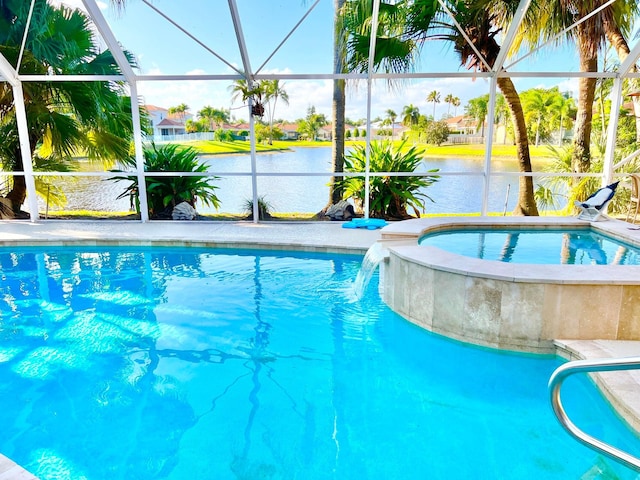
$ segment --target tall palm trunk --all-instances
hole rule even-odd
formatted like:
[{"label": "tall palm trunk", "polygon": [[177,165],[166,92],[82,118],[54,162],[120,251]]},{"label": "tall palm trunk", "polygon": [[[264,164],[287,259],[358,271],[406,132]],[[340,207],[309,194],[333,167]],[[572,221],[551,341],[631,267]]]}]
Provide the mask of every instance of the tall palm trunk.
[{"label": "tall palm trunk", "polygon": [[560,119],[559,129],[559,133],[558,146],[562,146],[563,138],[564,134],[563,130],[564,116],[565,115],[561,114]]},{"label": "tall palm trunk", "polygon": [[[12,188],[7,194],[5,198],[10,201],[13,215],[16,219],[20,217],[21,208],[26,199],[27,191],[26,179],[24,175],[14,175]],[[22,158],[21,149],[19,142],[14,149],[13,155],[14,161],[12,170],[16,172],[19,171],[24,171],[24,166]],[[39,137],[33,133],[28,136],[29,138],[30,145],[36,145]],[[29,156],[31,159],[31,151]]]},{"label": "tall palm trunk", "polygon": [[[345,79],[333,79],[333,92],[332,107],[333,113],[332,136],[332,164],[334,173],[341,173],[344,169],[345,129]],[[340,27],[339,16],[341,10],[346,0],[334,0],[334,73],[338,74],[343,73],[344,68],[343,63],[343,42],[341,38],[343,33]],[[330,181],[329,200],[329,205],[337,203],[342,199],[342,191],[336,183],[340,178],[333,176]]]},{"label": "tall palm trunk", "polygon": [[[12,187],[5,198],[11,202],[11,208],[14,216],[20,212],[21,206],[25,203],[27,191],[25,175],[14,175]],[[24,171],[20,148],[19,147],[15,149],[14,155],[15,161],[13,171]],[[9,212],[3,212],[6,214]]]},{"label": "tall palm trunk", "polygon": [[[345,130],[345,80],[341,79],[334,79],[334,85],[332,106],[334,121],[332,127],[332,135],[333,139],[332,148],[332,158],[333,172],[338,173],[342,172],[344,168]],[[334,204],[342,200],[342,191],[335,183],[341,179],[334,176],[331,180],[330,196],[329,200],[330,204]]]},{"label": "tall palm trunk", "polygon": [[[572,166],[573,171],[577,173],[583,173],[589,171],[591,158],[590,151],[590,146],[592,126],[593,106],[595,94],[597,79],[593,78],[580,78],[576,120],[575,125],[573,145]],[[580,53],[580,71],[585,72],[596,72],[598,67],[597,64],[597,54],[589,52],[588,48],[583,48],[578,40],[578,45]]]},{"label": "tall palm trunk", "polygon": [[[519,165],[519,171],[527,173],[532,172],[531,162],[525,120],[519,95],[511,79],[506,77],[498,77],[497,82],[498,86],[504,97],[512,116],[514,129],[514,136],[517,148],[517,158]],[[538,212],[535,200],[533,185],[533,178],[530,176],[521,176],[519,179],[519,194],[518,201],[513,213],[514,215],[537,216]]]},{"label": "tall palm trunk", "polygon": [[[621,63],[630,55],[630,49],[627,42],[618,25],[607,16],[603,22],[606,34],[608,40],[615,50]],[[631,97],[633,104],[633,108],[636,126],[636,141],[640,143],[640,97],[636,96]],[[639,83],[637,79],[630,79],[631,85],[637,90]],[[638,72],[637,66],[633,65],[630,72]]]},{"label": "tall palm trunk", "polygon": [[[503,95],[512,118],[519,170],[522,173],[531,173],[532,171],[528,140],[525,119],[520,98],[511,78],[498,76],[497,85]],[[488,11],[480,9],[477,15],[466,21],[465,31],[482,55],[483,54],[489,67],[493,68],[497,60],[500,48],[495,38],[496,31],[492,23],[493,19]],[[537,216],[538,212],[533,189],[533,178],[529,176],[519,176],[519,185],[518,202],[513,212],[514,215]],[[485,71],[489,70],[479,60],[476,52],[469,47],[465,39],[458,38],[456,49],[460,55],[463,66],[467,64],[467,68],[479,68]],[[484,132],[484,118],[482,118],[482,126]]]}]

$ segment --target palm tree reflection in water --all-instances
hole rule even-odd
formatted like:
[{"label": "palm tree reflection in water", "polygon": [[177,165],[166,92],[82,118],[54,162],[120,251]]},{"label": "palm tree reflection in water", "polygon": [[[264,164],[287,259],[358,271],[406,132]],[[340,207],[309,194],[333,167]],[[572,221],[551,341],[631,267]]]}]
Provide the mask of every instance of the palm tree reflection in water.
[{"label": "palm tree reflection in water", "polygon": [[260,374],[264,362],[269,361],[267,353],[269,342],[269,333],[272,325],[261,320],[261,313],[262,287],[260,280],[260,256],[255,256],[254,284],[255,286],[254,296],[256,325],[254,329],[255,335],[251,342],[252,347],[248,352],[252,361],[248,362],[249,368],[253,370],[252,379],[253,387],[249,394],[249,400],[251,407],[244,432],[245,444],[242,455],[242,461],[247,459],[251,444],[251,432],[260,404],[258,396],[261,387],[260,378]]}]

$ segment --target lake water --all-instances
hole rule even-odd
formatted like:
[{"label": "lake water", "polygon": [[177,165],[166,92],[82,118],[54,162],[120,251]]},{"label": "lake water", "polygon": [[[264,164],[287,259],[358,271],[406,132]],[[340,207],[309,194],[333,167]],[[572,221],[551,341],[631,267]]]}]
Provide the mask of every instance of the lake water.
[{"label": "lake water", "polygon": [[[317,213],[327,204],[329,192],[328,185],[332,172],[330,147],[296,148],[291,151],[257,155],[257,174],[285,174],[285,176],[259,176],[257,180],[258,196],[265,198],[275,212],[292,212]],[[426,213],[467,213],[480,212],[482,203],[483,175],[483,161],[479,159],[430,158],[425,160],[422,171],[438,168],[442,172],[465,173],[460,176],[443,176],[425,191],[435,202],[426,201]],[[251,176],[226,175],[232,173],[251,174],[251,156],[247,155],[218,155],[202,157],[209,163],[209,171],[219,174],[220,178],[213,181],[218,187],[217,194],[221,202],[219,212],[232,213],[241,213],[245,211],[244,205],[252,198]],[[130,207],[129,198],[115,200],[127,184],[122,182],[118,183],[100,177],[78,177],[74,180],[64,177],[61,182],[67,197],[67,206],[57,208],[50,205],[49,210],[63,209],[67,210],[128,211]],[[493,177],[490,184],[489,211],[503,212],[507,200],[506,212],[512,211],[517,201],[518,183],[517,175]],[[513,161],[493,161],[492,168],[494,172],[517,172],[517,163]],[[214,208],[197,204],[196,208],[200,214],[217,212]],[[327,174],[308,177],[297,175],[302,173]],[[40,209],[43,213],[47,205],[41,201]]]}]

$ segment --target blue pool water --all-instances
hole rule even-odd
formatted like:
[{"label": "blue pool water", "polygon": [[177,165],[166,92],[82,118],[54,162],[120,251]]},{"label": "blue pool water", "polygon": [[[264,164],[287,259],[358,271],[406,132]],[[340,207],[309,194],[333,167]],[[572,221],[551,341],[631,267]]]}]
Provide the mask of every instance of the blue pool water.
[{"label": "blue pool water", "polygon": [[[390,311],[379,299],[375,278],[361,299],[354,300],[353,287],[361,256],[230,250],[89,248],[0,249],[0,451],[43,479],[129,480],[258,479],[519,479],[636,478],[636,474],[574,441],[556,422],[548,400],[547,381],[560,362],[556,358],[509,354],[466,346],[423,331]],[[640,451],[640,440],[623,426],[587,379],[571,377],[563,387],[563,399],[572,418],[585,431],[637,455]]]},{"label": "blue pool water", "polygon": [[454,229],[431,233],[422,237],[419,242],[422,245],[434,246],[450,252],[475,258],[515,263],[542,264],[607,264],[640,265],[640,249],[589,229],[558,230],[548,229],[514,230],[499,228],[497,229]]}]

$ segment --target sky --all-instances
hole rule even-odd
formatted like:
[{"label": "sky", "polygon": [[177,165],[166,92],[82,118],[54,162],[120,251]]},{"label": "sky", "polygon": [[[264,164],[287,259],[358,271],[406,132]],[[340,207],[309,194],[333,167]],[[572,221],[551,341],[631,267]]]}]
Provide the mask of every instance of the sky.
[{"label": "sky", "polygon": [[[123,47],[135,55],[141,74],[161,75],[234,74],[234,68],[242,70],[241,58],[227,1],[218,0],[153,0],[151,8],[141,0],[128,0],[126,7],[120,12],[104,1],[97,2],[115,36]],[[266,62],[260,73],[280,74],[332,74],[333,50],[333,0],[319,0],[313,9],[314,0],[238,0],[237,4],[252,70],[256,70]],[[489,92],[489,81],[481,78],[443,78],[412,79],[390,88],[386,81],[376,80],[372,87],[371,117],[385,117],[387,110],[394,110],[400,119],[404,106],[412,104],[423,114],[440,118],[444,115],[463,114],[465,104],[471,99]],[[138,88],[146,103],[167,108],[185,103],[193,114],[205,106],[228,109],[236,120],[248,119],[248,109],[239,101],[231,102],[231,80],[210,81],[182,81],[140,82]],[[332,84],[330,80],[298,79],[280,81],[289,97],[288,106],[281,102],[276,107],[275,117],[292,121],[305,117],[310,106],[331,119]],[[579,71],[577,57],[569,48],[547,47],[512,68],[516,71]],[[416,72],[466,72],[446,43],[431,42],[423,47]],[[346,117],[355,121],[367,116],[367,84],[363,81],[347,87]],[[519,91],[529,88],[558,86],[561,91],[577,92],[577,80],[570,78],[537,78],[513,79]],[[449,93],[461,99],[461,105],[457,110],[443,101]],[[434,104],[426,101],[427,96],[433,89],[440,93],[441,103]],[[82,0],[61,0],[72,7],[82,8]],[[305,18],[279,49],[280,44],[306,13]],[[188,37],[185,30],[195,37],[201,44]],[[179,27],[169,22],[163,15],[172,19]]]}]

